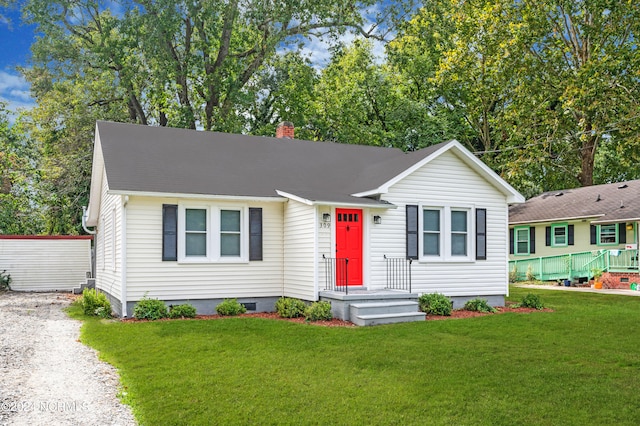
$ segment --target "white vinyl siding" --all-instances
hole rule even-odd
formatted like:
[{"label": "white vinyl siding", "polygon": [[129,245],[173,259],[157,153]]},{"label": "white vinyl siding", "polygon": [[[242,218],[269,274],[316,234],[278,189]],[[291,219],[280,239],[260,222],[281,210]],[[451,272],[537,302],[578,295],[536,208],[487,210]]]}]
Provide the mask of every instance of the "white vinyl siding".
[{"label": "white vinyl siding", "polygon": [[[183,263],[174,261],[162,261],[162,204],[181,204],[183,199],[130,196],[127,209],[127,301],[134,302],[141,299],[146,292],[149,297],[167,300],[194,300],[203,299],[257,297],[277,297],[282,295],[283,260],[282,231],[283,202],[247,202],[248,207],[258,207],[263,209],[263,260],[240,263],[234,262]],[[220,209],[237,209],[238,203],[222,201],[189,200],[188,205],[214,205]],[[242,236],[248,239],[248,233]]]},{"label": "white vinyl siding", "polygon": [[11,277],[12,281],[11,286],[12,290],[21,291],[70,291],[86,282],[87,273],[91,271],[91,239],[72,238],[23,237],[25,238],[0,238],[0,271],[5,270]]},{"label": "white vinyl siding", "polygon": [[307,205],[293,200],[288,200],[284,207],[284,253],[285,257],[284,268],[284,296],[309,300],[315,300],[315,280],[317,263],[315,246],[317,241],[317,228],[316,207]]},{"label": "white vinyl siding", "polygon": [[99,225],[96,230],[96,258],[97,262],[96,269],[96,288],[103,290],[111,295],[120,300],[121,296],[121,284],[122,280],[121,267],[121,234],[122,228],[120,225],[122,210],[122,197],[108,193],[108,186],[106,175],[103,175],[102,184],[102,194],[100,208],[100,218]]},{"label": "white vinyl siding", "polygon": [[[416,204],[428,209],[432,206],[447,206],[454,210],[459,207],[468,212],[468,223],[475,224],[475,209],[481,208],[486,209],[486,216],[487,260],[476,260],[475,255],[473,226],[468,230],[469,234],[468,260],[454,263],[444,262],[412,261],[412,291],[420,293],[440,292],[448,296],[501,295],[507,294],[508,288],[507,258],[508,254],[508,215],[505,195],[464,163],[454,153],[448,151],[392,186],[381,198],[399,207],[382,212],[382,225],[372,225],[370,233],[372,271],[370,289],[381,289],[385,287],[386,275],[383,257],[406,257],[405,204]],[[451,238],[444,233],[440,238]]]}]

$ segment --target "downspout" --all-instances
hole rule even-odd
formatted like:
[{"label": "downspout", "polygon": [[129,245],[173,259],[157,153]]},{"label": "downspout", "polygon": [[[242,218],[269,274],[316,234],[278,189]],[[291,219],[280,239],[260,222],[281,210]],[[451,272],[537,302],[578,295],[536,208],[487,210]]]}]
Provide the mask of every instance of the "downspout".
[{"label": "downspout", "polygon": [[88,207],[84,206],[81,208],[83,209],[82,220],[82,227],[83,229],[87,234],[94,235],[96,234],[96,230],[90,230],[88,229],[86,224],[87,216],[87,208]]},{"label": "downspout", "polygon": [[127,219],[126,214],[126,207],[129,200],[129,196],[122,196],[121,225],[121,261],[120,259],[121,267],[121,292],[122,314],[123,317],[127,318],[127,290],[126,281],[127,277],[126,260],[127,259],[126,232]]}]

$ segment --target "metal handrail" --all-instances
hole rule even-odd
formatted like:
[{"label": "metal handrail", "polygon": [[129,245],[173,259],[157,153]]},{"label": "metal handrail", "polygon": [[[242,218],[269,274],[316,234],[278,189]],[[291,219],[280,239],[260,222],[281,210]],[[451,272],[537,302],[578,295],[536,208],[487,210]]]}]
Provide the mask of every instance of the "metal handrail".
[{"label": "metal handrail", "polygon": [[386,266],[386,289],[408,291],[410,294],[412,291],[412,278],[411,271],[412,259],[408,259],[404,257],[388,257],[384,254],[383,256]]},{"label": "metal handrail", "polygon": [[349,258],[335,258],[327,257],[323,254],[322,256],[325,264],[325,290],[336,291],[343,291],[348,295],[348,268]]}]

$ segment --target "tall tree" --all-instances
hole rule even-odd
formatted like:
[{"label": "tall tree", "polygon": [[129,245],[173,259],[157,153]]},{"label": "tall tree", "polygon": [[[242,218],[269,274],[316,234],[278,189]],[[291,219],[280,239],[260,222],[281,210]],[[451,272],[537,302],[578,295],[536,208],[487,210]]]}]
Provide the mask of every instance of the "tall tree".
[{"label": "tall tree", "polygon": [[119,5],[125,11],[116,15],[106,8],[114,2],[97,2],[86,0],[29,0],[25,10],[44,35],[33,47],[35,64],[65,77],[69,69],[82,70],[92,68],[112,72],[114,84],[126,94],[125,99],[132,121],[195,128],[198,124],[206,129],[242,131],[242,119],[236,116],[238,104],[244,103],[245,86],[282,43],[293,42],[304,36],[339,31],[350,28],[367,35],[358,6],[374,1],[311,0],[267,2],[260,0],[232,0],[225,2],[195,2],[180,0],[150,0],[122,1]]},{"label": "tall tree", "polygon": [[6,106],[0,102],[0,234],[7,234],[28,235],[41,233],[43,226],[43,219],[37,203],[35,188],[39,180],[37,169],[38,155],[26,133],[20,119],[11,126]]},{"label": "tall tree", "polygon": [[495,1],[461,2],[450,0],[435,0],[426,4],[402,30],[390,47],[390,59],[404,77],[405,91],[411,99],[421,99],[432,106],[433,113],[446,118],[451,137],[455,137],[480,154],[485,161],[528,196],[545,190],[611,181],[623,175],[629,178],[638,177],[633,167],[622,170],[617,164],[611,168],[603,167],[603,158],[624,152],[629,159],[638,158],[639,142],[638,115],[640,52],[636,43],[640,22],[640,12],[633,3],[596,0]]}]

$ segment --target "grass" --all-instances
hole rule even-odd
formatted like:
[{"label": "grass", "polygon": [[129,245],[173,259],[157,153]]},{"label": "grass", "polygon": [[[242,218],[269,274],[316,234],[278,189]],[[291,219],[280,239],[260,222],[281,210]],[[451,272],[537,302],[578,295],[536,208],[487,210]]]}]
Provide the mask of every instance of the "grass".
[{"label": "grass", "polygon": [[593,424],[640,425],[640,407],[636,403],[640,390],[640,298],[633,297],[512,289],[512,300],[520,300],[527,292],[538,294],[553,313],[505,314],[458,320],[433,321],[366,328],[329,328],[253,318],[231,318],[218,320],[127,323],[86,319],[82,332],[82,341],[100,351],[102,358],[119,368],[124,388],[123,399],[132,405],[137,419],[145,425],[198,424],[428,424],[432,425]]}]

